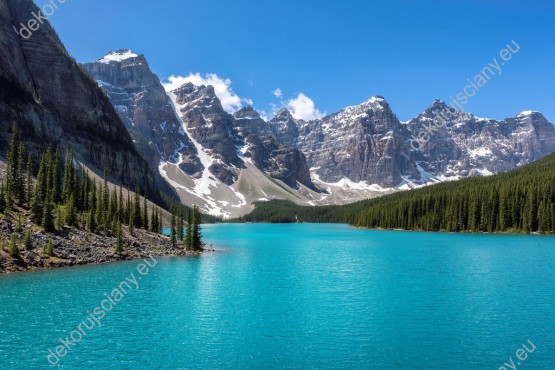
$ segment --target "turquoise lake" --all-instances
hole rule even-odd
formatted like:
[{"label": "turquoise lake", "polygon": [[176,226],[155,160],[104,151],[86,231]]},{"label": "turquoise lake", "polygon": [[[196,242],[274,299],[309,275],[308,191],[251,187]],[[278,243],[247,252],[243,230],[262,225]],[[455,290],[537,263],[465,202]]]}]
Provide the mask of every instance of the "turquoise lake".
[{"label": "turquoise lake", "polygon": [[[515,352],[530,340],[536,348],[517,369],[555,369],[555,238],[546,236],[467,235],[359,230],[342,225],[226,225],[204,225],[205,240],[219,250],[199,257],[158,259],[145,276],[138,273],[138,261],[0,276],[0,369],[265,369],[500,369],[511,358],[517,363]],[[61,358],[56,366],[50,364],[47,357],[107,296],[132,273],[141,279],[99,321],[102,326],[83,330],[86,335]]]}]

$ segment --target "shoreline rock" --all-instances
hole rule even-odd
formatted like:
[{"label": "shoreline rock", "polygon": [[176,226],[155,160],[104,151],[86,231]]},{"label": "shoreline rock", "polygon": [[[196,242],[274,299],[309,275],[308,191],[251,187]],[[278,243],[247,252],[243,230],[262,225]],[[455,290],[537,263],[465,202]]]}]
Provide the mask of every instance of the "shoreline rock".
[{"label": "shoreline rock", "polygon": [[[8,274],[27,271],[42,270],[83,265],[101,264],[146,258],[150,256],[157,257],[171,257],[194,256],[202,255],[203,252],[186,251],[182,246],[172,247],[168,237],[143,230],[136,230],[131,236],[127,227],[123,227],[124,252],[118,253],[114,251],[116,240],[115,236],[105,236],[92,233],[82,229],[65,227],[62,231],[50,234],[38,229],[32,233],[33,248],[29,251],[23,250],[23,240],[26,229],[34,226],[33,224],[23,225],[23,232],[15,232],[12,225],[5,220],[0,220],[0,237],[5,245],[14,233],[20,249],[20,256],[11,258],[4,244],[0,250],[0,274]],[[50,238],[54,246],[54,256],[49,256],[44,250]],[[211,247],[204,251],[214,251]]]}]

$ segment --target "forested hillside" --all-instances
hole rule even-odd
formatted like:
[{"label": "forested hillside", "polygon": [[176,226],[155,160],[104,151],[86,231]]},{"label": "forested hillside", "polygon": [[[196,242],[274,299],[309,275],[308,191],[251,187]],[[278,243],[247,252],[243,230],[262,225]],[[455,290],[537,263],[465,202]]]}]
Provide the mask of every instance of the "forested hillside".
[{"label": "forested hillside", "polygon": [[260,203],[252,213],[241,219],[246,222],[343,222],[359,227],[432,231],[471,232],[526,232],[555,233],[555,152],[527,166],[496,176],[467,179],[455,182],[443,183],[411,191],[394,194],[345,206],[331,207],[301,207],[285,202]]}]

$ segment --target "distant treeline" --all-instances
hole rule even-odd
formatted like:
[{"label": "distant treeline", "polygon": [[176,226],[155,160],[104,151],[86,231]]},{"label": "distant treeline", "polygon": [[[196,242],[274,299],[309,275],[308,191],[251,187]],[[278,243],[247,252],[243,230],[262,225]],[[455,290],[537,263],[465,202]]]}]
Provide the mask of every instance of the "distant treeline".
[{"label": "distant treeline", "polygon": [[472,178],[459,181],[442,183],[415,190],[397,193],[344,206],[302,207],[286,201],[275,201],[257,204],[255,210],[250,214],[236,221],[249,222],[327,222],[347,223],[358,227],[431,231],[468,232],[494,232],[555,233],[555,152],[531,164],[509,172],[489,177]]}]

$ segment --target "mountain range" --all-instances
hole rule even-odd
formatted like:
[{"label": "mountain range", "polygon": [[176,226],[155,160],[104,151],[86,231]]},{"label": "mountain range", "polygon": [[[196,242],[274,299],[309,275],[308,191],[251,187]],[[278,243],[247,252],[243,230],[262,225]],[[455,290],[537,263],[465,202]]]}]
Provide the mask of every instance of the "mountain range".
[{"label": "mountain range", "polygon": [[250,105],[233,112],[226,111],[213,86],[186,84],[169,90],[152,70],[144,56],[129,50],[110,52],[95,62],[79,64],[69,54],[47,20],[28,40],[13,30],[39,8],[30,0],[0,0],[0,155],[6,154],[12,126],[16,122],[26,147],[32,155],[37,169],[39,154],[50,145],[73,151],[75,159],[99,175],[107,171],[110,181],[134,188],[156,201],[178,197],[186,205],[199,205],[203,212],[225,218],[241,216],[251,211],[254,203],[280,199],[303,205],[329,205],[342,204],[439,182],[504,172],[529,163],[555,151],[555,127],[539,112],[528,111],[503,120],[480,118],[466,112],[451,110],[449,122],[432,135],[422,150],[414,150],[410,141],[434,120],[438,112],[449,109],[443,101],[437,100],[415,118],[407,122],[401,122],[383,97],[375,96],[364,102],[319,119],[308,121],[298,119],[286,108],[276,111],[271,119],[266,120]]},{"label": "mountain range", "polygon": [[[307,121],[295,119],[287,108],[282,108],[269,120],[264,120],[252,106],[245,107],[232,114],[225,111],[212,86],[198,86],[188,83],[172,91],[165,91],[160,79],[152,72],[145,57],[130,50],[120,50],[109,53],[95,62],[82,64],[83,68],[103,89],[133,138],[138,149],[148,161],[153,171],[158,172],[174,187],[186,205],[199,204],[204,212],[223,217],[237,217],[253,210],[252,202],[282,199],[305,205],[343,204],[401,190],[416,188],[433,183],[504,172],[529,163],[555,151],[555,127],[539,112],[528,111],[503,120],[480,118],[470,113],[454,110],[438,99],[414,119],[401,123],[383,97],[376,96],[358,105],[345,108],[321,119]],[[414,149],[409,141],[434,120],[440,111],[450,111],[448,122],[435,133],[421,150]]]}]

